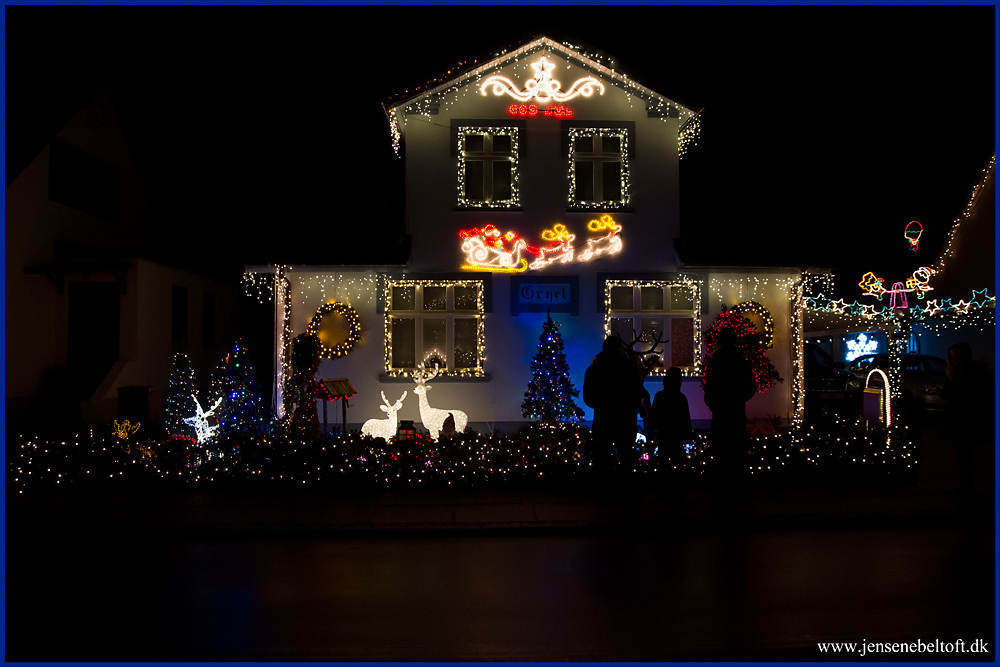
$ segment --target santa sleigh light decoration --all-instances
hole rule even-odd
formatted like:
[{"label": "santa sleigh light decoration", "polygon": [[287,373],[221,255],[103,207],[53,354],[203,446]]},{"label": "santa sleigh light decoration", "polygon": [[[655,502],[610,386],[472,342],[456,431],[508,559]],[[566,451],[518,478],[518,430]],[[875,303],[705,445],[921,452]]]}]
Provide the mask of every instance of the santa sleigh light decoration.
[{"label": "santa sleigh light decoration", "polygon": [[[587,226],[589,232],[602,234],[597,237],[592,237],[579,247],[573,246],[576,236],[560,223],[542,232],[542,240],[549,243],[543,247],[530,245],[514,232],[502,232],[494,225],[488,224],[483,227],[460,231],[461,249],[465,256],[464,270],[503,272],[518,272],[541,269],[553,263],[567,264],[576,261],[588,261],[601,256],[616,254],[622,250],[621,226],[609,215],[604,215],[599,219],[590,221]],[[522,257],[522,253],[534,256],[533,260]]]}]

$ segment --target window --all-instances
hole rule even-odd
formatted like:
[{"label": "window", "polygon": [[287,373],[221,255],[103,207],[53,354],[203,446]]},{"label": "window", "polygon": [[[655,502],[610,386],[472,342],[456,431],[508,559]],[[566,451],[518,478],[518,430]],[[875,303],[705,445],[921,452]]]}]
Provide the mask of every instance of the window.
[{"label": "window", "polygon": [[608,280],[605,284],[606,324],[606,335],[617,334],[628,343],[638,336],[645,342],[644,348],[648,348],[657,338],[663,341],[661,355],[665,369],[656,369],[653,374],[661,374],[666,368],[677,366],[687,374],[700,373],[700,284],[693,281],[680,279],[675,281]]},{"label": "window", "polygon": [[485,127],[481,128],[459,127],[458,132],[459,177],[458,192],[459,206],[503,208],[518,206],[518,127]]},{"label": "window", "polygon": [[627,130],[623,128],[569,128],[569,178],[570,182],[569,203],[571,207],[600,208],[620,208],[628,205],[628,151]]},{"label": "window", "polygon": [[484,348],[484,286],[482,280],[449,281],[390,280],[386,283],[386,373],[391,376],[408,375],[420,363],[432,355],[439,356],[445,363],[440,375],[483,376]]}]

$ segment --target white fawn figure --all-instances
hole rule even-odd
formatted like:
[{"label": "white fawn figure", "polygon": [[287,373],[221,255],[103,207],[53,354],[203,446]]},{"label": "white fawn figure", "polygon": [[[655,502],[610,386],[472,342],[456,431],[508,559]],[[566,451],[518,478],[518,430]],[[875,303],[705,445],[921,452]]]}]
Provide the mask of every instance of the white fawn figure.
[{"label": "white fawn figure", "polygon": [[424,368],[423,364],[419,364],[413,375],[413,380],[418,385],[414,388],[414,392],[419,398],[419,408],[422,424],[428,431],[433,440],[437,440],[446,420],[451,415],[454,420],[454,428],[456,433],[462,433],[468,423],[468,415],[462,411],[453,409],[446,410],[434,408],[429,405],[426,394],[431,387],[425,383],[437,376],[439,369],[435,367],[429,370]]},{"label": "white fawn figure", "polygon": [[385,404],[378,407],[383,411],[387,413],[388,417],[384,419],[379,419],[375,418],[367,420],[363,425],[361,431],[362,435],[366,435],[376,438],[382,438],[387,440],[397,433],[397,414],[401,407],[407,393],[405,390],[402,395],[394,404],[390,403],[383,392],[380,393]]}]

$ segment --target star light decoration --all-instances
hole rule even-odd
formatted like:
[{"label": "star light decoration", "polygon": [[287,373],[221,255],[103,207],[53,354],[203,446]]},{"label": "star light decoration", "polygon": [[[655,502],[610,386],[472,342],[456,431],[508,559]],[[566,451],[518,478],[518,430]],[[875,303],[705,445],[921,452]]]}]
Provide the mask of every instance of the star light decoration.
[{"label": "star light decoration", "polygon": [[196,432],[197,442],[202,444],[213,438],[220,425],[209,426],[207,418],[213,415],[215,410],[221,403],[223,399],[221,396],[209,410],[204,411],[196,396],[192,395],[197,410],[196,414],[191,417],[183,419],[185,423],[194,427]]}]

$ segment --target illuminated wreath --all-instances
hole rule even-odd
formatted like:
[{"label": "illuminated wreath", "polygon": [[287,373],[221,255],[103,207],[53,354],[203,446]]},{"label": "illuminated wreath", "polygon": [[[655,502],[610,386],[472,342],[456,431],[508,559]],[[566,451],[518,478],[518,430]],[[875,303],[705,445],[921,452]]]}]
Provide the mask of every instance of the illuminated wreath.
[{"label": "illuminated wreath", "polygon": [[[360,320],[356,310],[347,304],[339,303],[328,303],[319,307],[307,327],[307,331],[316,335],[320,340],[320,355],[325,358],[333,359],[348,354],[361,337],[361,329]],[[321,331],[322,320],[332,313],[339,313],[346,321],[347,334],[341,334],[335,342],[331,343],[329,334]]]},{"label": "illuminated wreath", "polygon": [[752,323],[761,335],[762,341],[765,348],[772,348],[774,340],[774,324],[773,319],[769,311],[760,304],[752,301],[739,303],[730,310],[740,315]]}]

